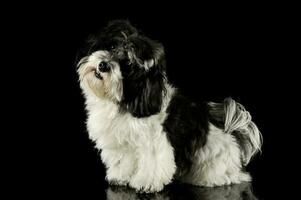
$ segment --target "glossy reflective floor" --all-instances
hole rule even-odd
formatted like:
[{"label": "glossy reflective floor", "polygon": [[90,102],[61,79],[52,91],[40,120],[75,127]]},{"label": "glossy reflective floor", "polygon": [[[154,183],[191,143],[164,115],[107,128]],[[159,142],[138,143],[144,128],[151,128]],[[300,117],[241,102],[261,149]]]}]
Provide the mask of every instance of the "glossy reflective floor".
[{"label": "glossy reflective floor", "polygon": [[133,190],[126,187],[109,186],[109,187],[106,191],[106,198],[109,200],[170,200],[229,200],[253,200],[257,199],[252,191],[252,187],[250,183],[244,183],[242,184],[234,185],[211,188],[197,187],[188,185],[180,184],[174,184],[169,186],[163,191],[159,193],[155,194],[141,194],[137,193]]}]

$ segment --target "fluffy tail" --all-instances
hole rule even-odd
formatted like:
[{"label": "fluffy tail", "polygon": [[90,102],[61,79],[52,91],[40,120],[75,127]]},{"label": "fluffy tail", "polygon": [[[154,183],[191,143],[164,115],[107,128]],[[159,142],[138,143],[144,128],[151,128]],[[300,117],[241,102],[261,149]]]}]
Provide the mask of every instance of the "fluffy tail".
[{"label": "fluffy tail", "polygon": [[249,112],[245,110],[244,106],[243,106],[237,102],[230,98],[226,98],[223,103],[209,103],[209,110],[210,120],[213,124],[217,125],[221,128],[223,128],[225,133],[233,135],[236,139],[242,149],[242,156],[243,164],[247,165],[254,154],[255,155],[258,151],[261,151],[262,137],[260,132],[255,124],[251,119],[251,116]]}]

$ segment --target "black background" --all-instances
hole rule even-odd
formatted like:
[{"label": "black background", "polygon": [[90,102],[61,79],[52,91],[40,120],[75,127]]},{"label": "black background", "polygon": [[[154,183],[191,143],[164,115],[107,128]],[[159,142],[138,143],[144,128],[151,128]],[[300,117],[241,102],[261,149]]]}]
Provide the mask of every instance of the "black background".
[{"label": "black background", "polygon": [[255,158],[247,168],[254,177],[253,185],[255,194],[261,199],[274,199],[280,195],[293,179],[289,172],[293,172],[296,161],[294,154],[298,151],[293,144],[298,134],[292,113],[296,113],[299,106],[297,65],[294,60],[297,54],[295,37],[297,25],[294,21],[294,13],[279,5],[227,5],[215,5],[209,8],[204,6],[175,4],[165,6],[155,3],[151,5],[123,5],[116,2],[112,5],[83,3],[78,5],[42,4],[11,5],[8,14],[2,15],[5,50],[5,66],[2,66],[2,90],[5,102],[2,109],[7,112],[8,130],[5,135],[9,136],[7,148],[10,173],[6,184],[10,186],[23,188],[16,194],[55,195],[63,194],[72,195],[93,195],[100,199],[104,197],[107,184],[104,179],[105,173],[97,152],[88,138],[85,126],[84,100],[78,85],[75,63],[76,53],[89,34],[99,29],[112,19],[128,19],[148,36],[161,42],[165,46],[169,79],[186,94],[195,100],[219,101],[226,97],[231,96],[242,103],[250,111],[264,137],[263,153]]}]

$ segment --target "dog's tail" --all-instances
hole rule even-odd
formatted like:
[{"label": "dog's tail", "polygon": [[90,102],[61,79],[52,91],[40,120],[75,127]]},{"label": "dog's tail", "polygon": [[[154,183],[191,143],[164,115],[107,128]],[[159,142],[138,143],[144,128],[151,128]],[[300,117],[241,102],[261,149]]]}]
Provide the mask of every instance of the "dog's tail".
[{"label": "dog's tail", "polygon": [[213,124],[218,126],[219,128],[223,128],[226,134],[232,134],[236,139],[242,149],[242,156],[243,164],[247,165],[252,157],[258,152],[261,151],[262,137],[260,132],[255,124],[251,119],[251,116],[249,112],[245,110],[244,106],[230,98],[226,98],[223,103],[209,103],[209,116],[210,120]]}]

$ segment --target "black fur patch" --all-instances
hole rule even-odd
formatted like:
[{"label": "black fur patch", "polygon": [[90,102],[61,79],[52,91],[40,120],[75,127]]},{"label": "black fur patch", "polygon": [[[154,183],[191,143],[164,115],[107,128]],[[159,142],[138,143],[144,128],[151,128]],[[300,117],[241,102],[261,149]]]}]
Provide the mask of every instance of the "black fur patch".
[{"label": "black fur patch", "polygon": [[[124,66],[121,66],[121,70],[123,77],[123,95],[122,99],[120,103],[120,108],[122,112],[126,111],[131,113],[135,117],[146,117],[160,112],[164,94],[165,92],[164,80],[164,76],[159,68],[153,67],[147,71],[136,66],[135,69],[128,69]],[[132,65],[128,67],[133,67]]]},{"label": "black fur patch", "polygon": [[96,51],[101,50],[106,50],[111,51],[120,45],[122,45],[124,40],[125,39],[123,34],[122,33],[126,34],[128,36],[133,35],[137,35],[137,31],[128,21],[124,20],[117,20],[109,22],[107,26],[99,32],[93,35],[91,35],[87,42],[89,48],[87,53],[90,54]]},{"label": "black fur patch", "polygon": [[225,107],[224,103],[215,103],[211,102],[207,104],[208,106],[209,116],[209,120],[212,124],[221,129],[224,129],[225,117]]},{"label": "black fur patch", "polygon": [[166,132],[169,140],[174,149],[175,153],[175,159],[177,167],[177,176],[180,176],[188,172],[191,166],[193,158],[197,150],[201,148],[206,142],[207,135],[209,130],[208,117],[208,109],[207,104],[203,103],[198,104],[191,101],[177,92],[173,97],[167,109],[168,116],[163,125]]}]

